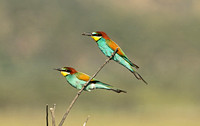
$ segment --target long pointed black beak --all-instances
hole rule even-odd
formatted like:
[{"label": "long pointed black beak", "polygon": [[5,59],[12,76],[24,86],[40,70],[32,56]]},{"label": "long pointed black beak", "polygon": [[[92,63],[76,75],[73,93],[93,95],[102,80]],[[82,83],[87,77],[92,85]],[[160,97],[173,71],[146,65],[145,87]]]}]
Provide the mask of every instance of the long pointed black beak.
[{"label": "long pointed black beak", "polygon": [[84,33],[81,34],[87,36],[92,36],[92,34],[88,32],[84,32]]},{"label": "long pointed black beak", "polygon": [[56,68],[52,70],[62,71],[64,71],[60,68]]}]

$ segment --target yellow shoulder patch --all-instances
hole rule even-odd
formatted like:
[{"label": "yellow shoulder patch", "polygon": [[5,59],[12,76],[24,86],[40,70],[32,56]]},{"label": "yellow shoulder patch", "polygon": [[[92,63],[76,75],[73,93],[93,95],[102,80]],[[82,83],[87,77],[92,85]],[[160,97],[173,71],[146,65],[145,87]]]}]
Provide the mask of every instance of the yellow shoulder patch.
[{"label": "yellow shoulder patch", "polygon": [[121,49],[114,41],[111,40],[107,43],[111,49],[115,51],[117,47],[118,49],[117,55],[118,54],[122,56],[124,56],[124,53]]},{"label": "yellow shoulder patch", "polygon": [[[90,76],[86,74],[82,73],[78,72],[80,73],[76,73],[78,74],[76,75],[78,79],[85,81],[88,81],[90,78]],[[93,78],[92,80],[94,80]]]}]

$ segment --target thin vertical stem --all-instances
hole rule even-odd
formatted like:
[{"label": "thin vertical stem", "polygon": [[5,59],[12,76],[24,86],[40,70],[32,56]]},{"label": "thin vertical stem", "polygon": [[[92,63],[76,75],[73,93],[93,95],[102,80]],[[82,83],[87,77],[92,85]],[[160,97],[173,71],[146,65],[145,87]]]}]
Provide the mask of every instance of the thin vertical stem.
[{"label": "thin vertical stem", "polygon": [[48,126],[48,104],[46,104],[46,126]]}]

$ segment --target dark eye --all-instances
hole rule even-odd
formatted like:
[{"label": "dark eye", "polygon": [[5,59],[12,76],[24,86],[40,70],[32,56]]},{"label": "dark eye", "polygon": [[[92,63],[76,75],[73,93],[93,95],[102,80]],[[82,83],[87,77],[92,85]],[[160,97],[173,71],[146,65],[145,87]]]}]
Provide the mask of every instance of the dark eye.
[{"label": "dark eye", "polygon": [[68,72],[72,72],[70,70],[66,70]]},{"label": "dark eye", "polygon": [[96,34],[96,36],[103,36],[100,34]]}]

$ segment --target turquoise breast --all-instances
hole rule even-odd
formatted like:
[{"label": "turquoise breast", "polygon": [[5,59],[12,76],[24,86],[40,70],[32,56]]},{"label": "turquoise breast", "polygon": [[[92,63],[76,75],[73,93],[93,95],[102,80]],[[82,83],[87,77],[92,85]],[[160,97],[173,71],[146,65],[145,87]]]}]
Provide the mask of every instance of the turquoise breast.
[{"label": "turquoise breast", "polygon": [[74,87],[74,88],[81,89],[86,82],[78,79],[75,75],[70,75],[66,76],[66,79],[70,85]]}]

